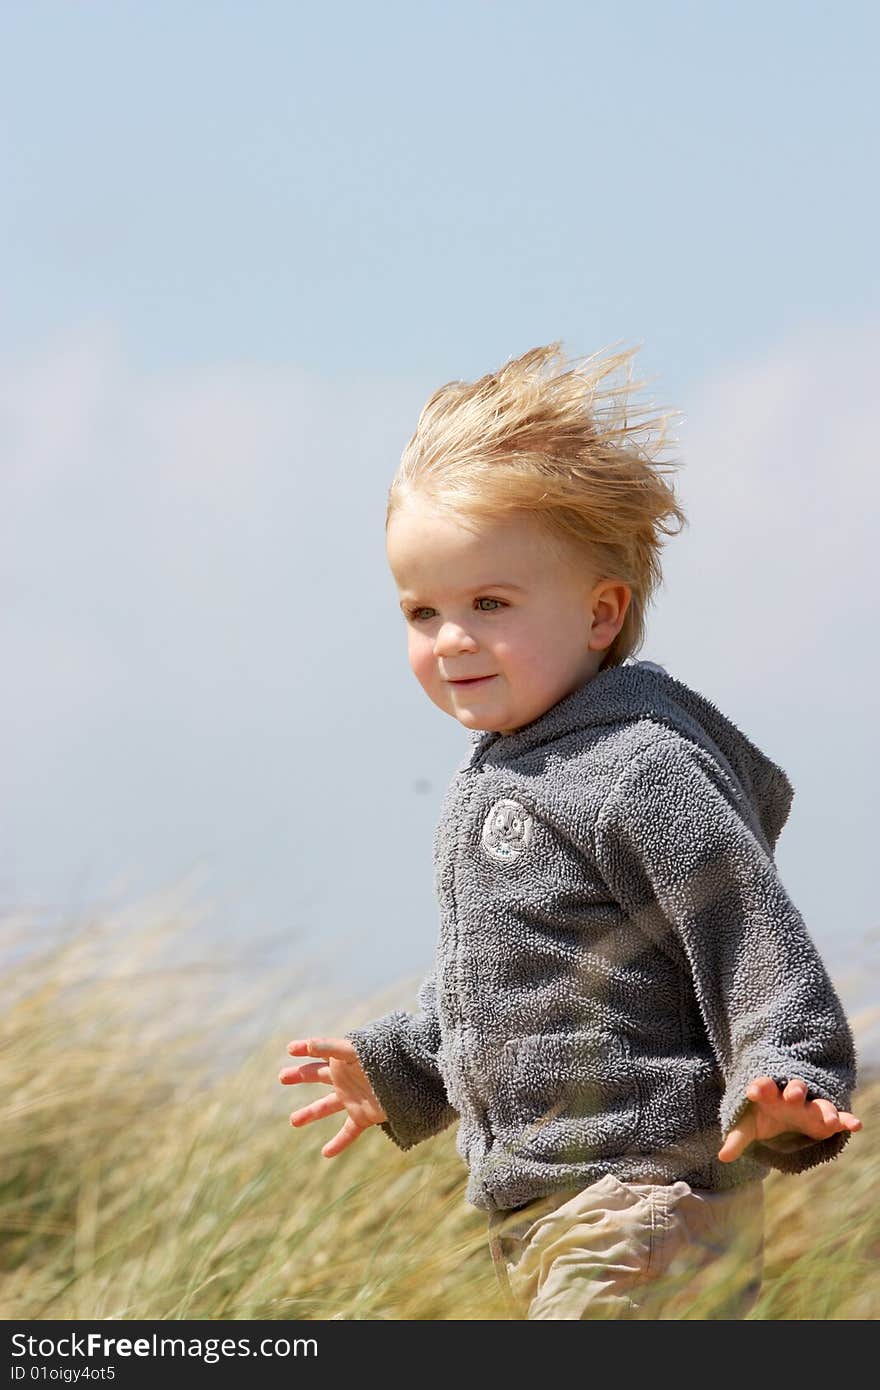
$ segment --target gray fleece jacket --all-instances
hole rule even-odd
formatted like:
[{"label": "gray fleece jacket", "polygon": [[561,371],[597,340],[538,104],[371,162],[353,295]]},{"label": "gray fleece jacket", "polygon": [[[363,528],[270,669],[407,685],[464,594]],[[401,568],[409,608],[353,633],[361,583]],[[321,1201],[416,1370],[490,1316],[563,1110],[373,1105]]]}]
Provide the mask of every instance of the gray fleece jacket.
[{"label": "gray fleece jacket", "polygon": [[795,1134],[752,1145],[732,1164],[716,1159],[723,1138],[749,1105],[745,1089],[756,1076],[803,1077],[809,1093],[848,1111],[857,1076],[854,1043],[844,1010],[799,912],[781,883],[772,854],[794,797],[787,775],[708,700],[654,663],[632,660],[601,672],[511,735],[477,730],[445,794],[434,840],[434,880],[440,919],[434,966],[419,988],[417,1014],[395,1011],[346,1033],[389,1119],[380,1127],[404,1151],[460,1120],[455,1147],[469,1168],[466,1200],[485,1211],[505,1210],[558,1190],[586,1186],[610,1171],[625,1181],[676,1181],[717,1190],[764,1178],[771,1167],[791,1174],[835,1158],[851,1136],[843,1131],[819,1142]]}]

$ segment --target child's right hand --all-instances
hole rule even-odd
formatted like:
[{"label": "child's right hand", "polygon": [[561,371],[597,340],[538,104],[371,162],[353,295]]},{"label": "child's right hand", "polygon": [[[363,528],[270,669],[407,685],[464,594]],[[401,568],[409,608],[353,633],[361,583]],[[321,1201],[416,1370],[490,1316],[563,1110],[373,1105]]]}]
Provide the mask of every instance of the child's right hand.
[{"label": "child's right hand", "polygon": [[328,1061],[285,1068],[278,1076],[282,1084],[325,1082],[334,1088],[331,1093],[290,1114],[290,1123],[296,1127],[342,1110],[347,1110],[347,1118],[341,1129],[322,1149],[323,1157],[335,1156],[351,1144],[369,1127],[387,1120],[387,1116],[378,1100],[362,1067],[352,1044],[348,1039],[310,1039],[290,1041],[286,1050],[292,1055],[325,1057]]}]

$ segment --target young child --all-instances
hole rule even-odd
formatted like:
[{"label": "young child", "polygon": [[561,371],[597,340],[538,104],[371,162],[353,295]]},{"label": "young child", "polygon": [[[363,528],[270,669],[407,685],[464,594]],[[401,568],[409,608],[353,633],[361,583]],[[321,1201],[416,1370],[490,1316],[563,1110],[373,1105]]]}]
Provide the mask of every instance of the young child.
[{"label": "young child", "polygon": [[565,366],[558,343],[532,350],[473,383],[449,382],[428,399],[389,492],[386,533],[388,558],[401,597],[412,671],[431,700],[471,732],[471,744],[445,795],[433,845],[440,928],[433,969],[419,988],[419,1012],[394,1011],[337,1039],[291,1041],[289,1054],[323,1059],[282,1070],[283,1084],[325,1082],[331,1092],[290,1116],[294,1126],[345,1110],[345,1124],[321,1152],[332,1158],[375,1124],[404,1151],[458,1121],[457,1150],[468,1165],[467,1201],[488,1213],[490,1248],[514,1314],[531,1318],[746,1316],[761,1290],[764,1179],[771,1167],[791,1174],[835,1158],[861,1122],[849,1109],[857,1062],[848,1021],[811,937],[778,876],[772,854],[794,797],[787,775],[707,699],[658,665],[633,657],[644,641],[647,608],[660,577],[660,533],[687,522],[656,459],[655,420],[639,424],[625,388],[601,391],[599,384],[635,350]]}]

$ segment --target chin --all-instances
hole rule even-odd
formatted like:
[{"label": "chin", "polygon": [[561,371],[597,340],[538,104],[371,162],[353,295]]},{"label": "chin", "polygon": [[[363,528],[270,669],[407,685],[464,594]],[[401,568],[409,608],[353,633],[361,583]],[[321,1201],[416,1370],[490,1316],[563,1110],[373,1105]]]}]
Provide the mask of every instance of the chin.
[{"label": "chin", "polygon": [[454,710],[447,711],[460,723],[467,728],[475,730],[484,730],[488,731],[488,727],[481,723],[477,717],[470,717],[467,713],[462,714]]}]

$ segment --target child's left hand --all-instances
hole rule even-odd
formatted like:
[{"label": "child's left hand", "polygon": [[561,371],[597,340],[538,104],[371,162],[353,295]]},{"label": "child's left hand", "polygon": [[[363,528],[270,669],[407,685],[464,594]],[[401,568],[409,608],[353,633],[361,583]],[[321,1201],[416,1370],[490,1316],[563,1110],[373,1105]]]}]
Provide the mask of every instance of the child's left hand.
[{"label": "child's left hand", "polygon": [[747,1087],[747,1095],[752,1104],[726,1136],[717,1157],[724,1162],[735,1161],[752,1142],[766,1140],[787,1132],[798,1132],[818,1141],[842,1130],[856,1131],[862,1129],[862,1122],[852,1113],[840,1111],[828,1100],[819,1098],[806,1102],[807,1087],[802,1078],[792,1076],[782,1092],[770,1076],[758,1076]]}]

